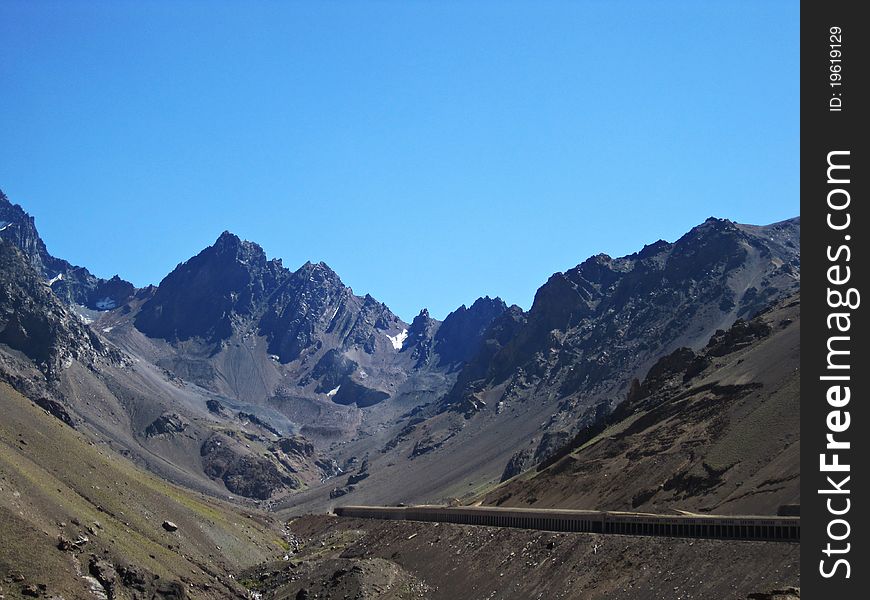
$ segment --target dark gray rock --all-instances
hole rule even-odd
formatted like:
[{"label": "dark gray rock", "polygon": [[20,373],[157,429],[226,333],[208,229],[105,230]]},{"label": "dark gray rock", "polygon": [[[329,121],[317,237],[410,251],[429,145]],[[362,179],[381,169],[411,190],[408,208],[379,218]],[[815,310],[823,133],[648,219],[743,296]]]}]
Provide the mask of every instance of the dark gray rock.
[{"label": "dark gray rock", "polygon": [[85,268],[72,265],[64,260],[56,258],[49,253],[36,228],[34,219],[18,205],[12,204],[4,193],[0,190],[0,239],[7,241],[21,250],[30,264],[43,280],[50,283],[51,290],[66,303],[83,305],[94,310],[106,310],[118,307],[130,300],[135,292],[134,286],[116,275],[108,280],[95,277]]}]

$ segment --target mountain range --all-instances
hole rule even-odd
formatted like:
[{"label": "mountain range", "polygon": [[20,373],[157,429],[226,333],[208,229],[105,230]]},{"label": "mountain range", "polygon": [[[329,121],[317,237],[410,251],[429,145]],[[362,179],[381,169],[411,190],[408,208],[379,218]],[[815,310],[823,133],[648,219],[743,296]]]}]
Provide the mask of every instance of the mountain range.
[{"label": "mountain range", "polygon": [[[327,264],[307,262],[295,270],[229,231],[171,271],[158,285],[138,288],[116,275],[107,281],[50,254],[30,215],[0,192],[0,391],[14,418],[39,420],[28,431],[42,437],[52,427],[20,403],[24,397],[67,432],[59,438],[89,465],[111,457],[115,485],[178,486],[172,497],[182,504],[221,502],[283,517],[326,510],[337,504],[456,503],[633,510],[771,514],[799,503],[798,358],[799,342],[800,218],[758,227],[710,217],[674,242],[660,240],[624,257],[594,256],[544,281],[528,311],[487,295],[437,321],[424,309],[408,324],[372,296],[357,296]],[[23,465],[28,447],[13,443],[11,429],[3,481],[36,481]],[[40,487],[41,509],[22,527],[45,528],[45,514],[62,514],[64,504]],[[177,576],[179,563],[139,557],[154,572]],[[86,481],[64,480],[56,488],[87,497]],[[224,540],[229,526],[215,516],[208,534]],[[209,565],[208,543],[185,550]],[[159,504],[135,504],[146,523]],[[54,453],[39,460],[48,466],[67,459]],[[14,515],[16,502],[0,505],[0,514]],[[214,572],[238,572],[240,561]],[[262,553],[260,532],[251,556]],[[105,472],[89,476],[107,486]]]},{"label": "mountain range", "polygon": [[0,324],[4,378],[25,393],[56,405],[69,421],[164,476],[208,493],[246,497],[291,508],[323,506],[346,493],[366,502],[422,501],[458,497],[524,471],[549,458],[585,428],[605,418],[619,406],[633,383],[662,358],[681,348],[700,350],[714,334],[798,292],[800,218],[763,227],[710,218],[675,242],[658,241],[626,257],[595,256],[545,281],[528,312],[487,296],[451,312],[441,323],[424,310],[408,325],[372,296],[357,296],[327,264],[307,262],[295,271],[268,257],[260,246],[224,231],[211,246],[175,267],[158,285],[139,289],[117,276],[105,281],[48,253],[31,216],[4,196],[0,198],[3,315]]}]

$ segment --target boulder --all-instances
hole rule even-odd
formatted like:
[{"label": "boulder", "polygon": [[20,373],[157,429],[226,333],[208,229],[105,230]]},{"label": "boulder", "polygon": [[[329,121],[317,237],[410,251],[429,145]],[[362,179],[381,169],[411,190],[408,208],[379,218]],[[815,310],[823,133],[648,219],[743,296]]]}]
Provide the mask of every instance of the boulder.
[{"label": "boulder", "polygon": [[174,532],[178,530],[178,526],[173,522],[168,520],[164,520],[162,524],[163,529],[169,532]]}]

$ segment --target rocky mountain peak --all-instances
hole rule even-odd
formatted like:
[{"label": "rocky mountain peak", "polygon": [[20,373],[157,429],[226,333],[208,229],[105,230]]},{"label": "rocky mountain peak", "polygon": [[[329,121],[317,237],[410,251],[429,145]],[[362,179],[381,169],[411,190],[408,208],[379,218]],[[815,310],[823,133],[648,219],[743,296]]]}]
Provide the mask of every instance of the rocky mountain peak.
[{"label": "rocky mountain peak", "polygon": [[216,256],[229,257],[243,264],[248,264],[256,267],[264,265],[267,261],[265,251],[256,243],[241,239],[240,237],[228,231],[224,231],[217,239],[211,248],[214,252]]},{"label": "rocky mountain peak", "polygon": [[439,364],[445,365],[466,363],[475,353],[481,342],[483,334],[494,320],[507,310],[507,306],[504,301],[497,297],[493,298],[486,296],[476,300],[469,309],[464,304],[447,316],[438,329],[434,339],[434,347],[439,356]]},{"label": "rocky mountain peak", "polygon": [[672,247],[671,243],[661,239],[660,239],[655,242],[644,246],[637,254],[637,258],[643,260],[668,251]]},{"label": "rocky mountain peak", "polygon": [[236,317],[249,318],[254,316],[258,306],[291,274],[275,261],[268,261],[262,247],[252,242],[244,241],[232,233],[224,232],[217,239],[215,243],[187,261],[178,265],[160,284],[150,299],[144,303],[135,321],[136,327],[147,335],[172,341],[199,338],[211,343],[228,338],[233,332],[233,322]]},{"label": "rocky mountain peak", "polygon": [[337,273],[324,262],[319,262],[315,263],[308,261],[293,274],[294,286],[299,288],[314,289],[321,289],[325,288],[334,289],[345,289],[346,287]]},{"label": "rocky mountain peak", "polygon": [[18,248],[40,276],[45,279],[57,296],[68,303],[82,305],[93,310],[106,310],[114,308],[128,301],[135,292],[135,286],[115,275],[110,281],[96,277],[85,268],[72,265],[67,261],[56,258],[49,253],[37,230],[34,218],[24,211],[21,206],[12,203],[4,193],[0,190],[0,239],[7,241]]},{"label": "rocky mountain peak", "polygon": [[236,246],[240,245],[242,241],[240,237],[233,233],[228,230],[224,230],[219,236],[216,241],[215,244],[216,247],[221,246]]},{"label": "rocky mountain peak", "polygon": [[410,353],[414,360],[416,368],[421,368],[427,365],[432,361],[434,349],[433,348],[435,334],[440,324],[440,322],[430,316],[428,309],[423,308],[420,312],[412,321],[407,331],[407,339],[401,351],[403,352]]}]

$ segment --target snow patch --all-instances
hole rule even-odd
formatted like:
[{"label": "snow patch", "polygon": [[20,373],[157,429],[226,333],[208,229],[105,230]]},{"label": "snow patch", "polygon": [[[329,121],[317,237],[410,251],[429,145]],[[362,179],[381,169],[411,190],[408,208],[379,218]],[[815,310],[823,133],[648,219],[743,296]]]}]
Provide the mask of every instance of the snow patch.
[{"label": "snow patch", "polygon": [[101,299],[97,301],[95,305],[98,310],[110,310],[116,308],[117,304],[113,299],[107,297]]},{"label": "snow patch", "polygon": [[333,397],[337,394],[340,389],[341,385],[340,385],[329,391],[326,395],[329,397]]},{"label": "snow patch", "polygon": [[114,327],[110,326],[102,329],[102,330],[104,333],[108,333],[112,331]]},{"label": "snow patch", "polygon": [[408,333],[407,329],[403,329],[402,332],[394,336],[387,335],[387,336],[395,350],[401,350],[405,341],[408,337]]},{"label": "snow patch", "polygon": [[49,280],[48,280],[47,284],[50,288],[53,284],[64,279],[63,273],[59,273],[59,274]]}]

